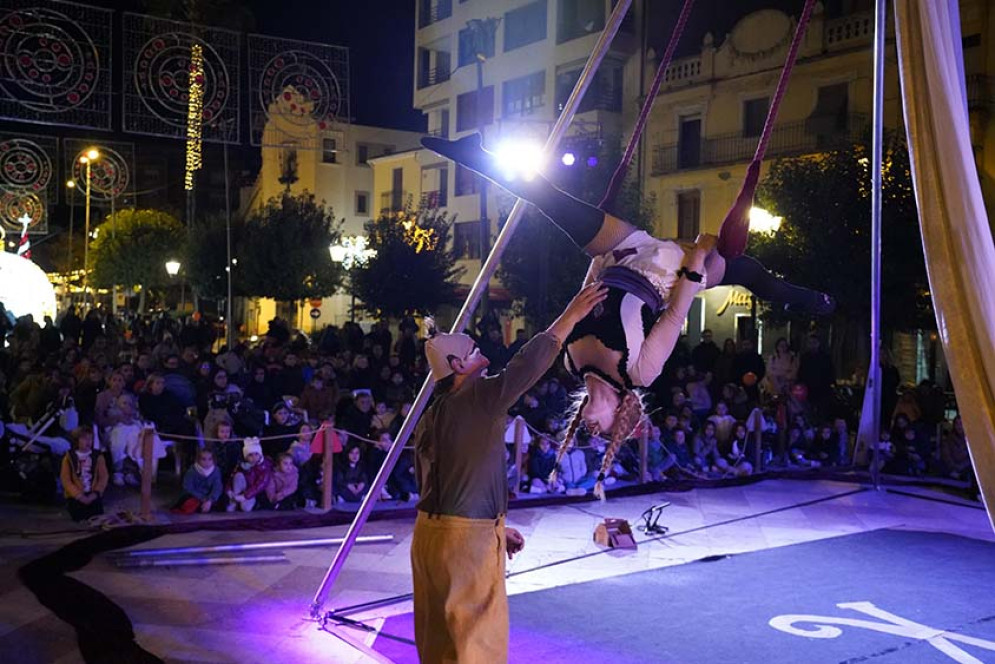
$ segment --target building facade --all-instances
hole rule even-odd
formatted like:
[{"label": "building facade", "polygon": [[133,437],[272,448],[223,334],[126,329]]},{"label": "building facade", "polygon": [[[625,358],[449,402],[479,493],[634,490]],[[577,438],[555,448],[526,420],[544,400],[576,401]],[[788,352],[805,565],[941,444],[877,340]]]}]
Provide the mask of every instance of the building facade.
[{"label": "building facade", "polygon": [[[693,239],[700,232],[716,233],[726,212],[734,201],[754,153],[796,25],[796,18],[777,10],[767,9],[744,15],[726,36],[705,35],[697,53],[675,60],[668,69],[647,127],[648,143],[645,190],[656,195],[658,236]],[[846,10],[830,18],[819,3],[812,17],[767,150],[763,174],[777,158],[812,154],[862,139],[870,129],[873,86],[872,55],[874,20],[870,2],[851,2]],[[992,41],[995,2],[988,0],[961,0],[962,24],[968,99],[976,158],[989,209],[994,203],[993,173],[992,80],[989,73],[995,58]],[[753,300],[743,289],[722,287],[705,292],[689,318],[688,333],[693,344],[702,328],[712,328],[718,341],[741,338],[754,333]],[[886,129],[904,129],[893,25],[889,31],[886,69],[884,118]],[[759,330],[765,351],[771,351],[776,336]],[[922,367],[905,375],[923,376]]]},{"label": "building facade", "polygon": [[[365,235],[364,224],[379,212],[379,202],[374,197],[374,176],[370,160],[417,146],[422,133],[353,124],[333,124],[322,130],[315,121],[304,122],[277,108],[269,114],[270,119],[264,131],[261,168],[253,186],[243,190],[241,208],[248,213],[265,205],[267,201],[288,192],[293,195],[308,192],[331,209],[336,219],[341,219],[343,236]],[[254,299],[247,303],[245,318],[249,334],[264,332],[267,321],[278,315],[294,322],[295,326],[307,332],[332,324],[339,325],[351,319],[351,298],[344,293],[322,299],[316,319],[310,316],[311,306],[303,307],[288,303],[281,306],[269,299]],[[302,104],[301,100],[284,99],[280,103]]]}]

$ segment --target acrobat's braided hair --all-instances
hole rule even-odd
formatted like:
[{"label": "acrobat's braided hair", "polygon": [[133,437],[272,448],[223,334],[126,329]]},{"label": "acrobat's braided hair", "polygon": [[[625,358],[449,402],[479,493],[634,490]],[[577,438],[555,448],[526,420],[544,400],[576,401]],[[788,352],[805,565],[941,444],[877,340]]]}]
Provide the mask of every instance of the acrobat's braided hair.
[{"label": "acrobat's braided hair", "polygon": [[615,412],[614,421],[610,446],[606,451],[593,493],[601,500],[605,500],[603,484],[611,468],[618,450],[623,442],[632,435],[643,415],[643,410],[640,397],[632,391],[626,391],[623,396]]},{"label": "acrobat's braided hair", "polygon": [[575,434],[583,418],[582,413],[589,400],[589,396],[585,395],[580,403],[572,420],[568,428],[565,436],[558,450],[554,467],[548,478],[550,484],[555,483],[557,479],[558,468],[567,450],[573,446]]}]

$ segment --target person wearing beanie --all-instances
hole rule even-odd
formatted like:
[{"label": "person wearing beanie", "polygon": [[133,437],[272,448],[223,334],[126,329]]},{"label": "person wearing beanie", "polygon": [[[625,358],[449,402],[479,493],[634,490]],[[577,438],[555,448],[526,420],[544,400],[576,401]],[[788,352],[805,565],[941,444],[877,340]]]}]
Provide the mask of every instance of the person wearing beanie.
[{"label": "person wearing beanie", "polygon": [[270,462],[263,454],[259,438],[251,437],[244,440],[243,447],[243,461],[237,465],[228,485],[227,494],[229,501],[226,509],[230,512],[240,509],[248,513],[257,507],[257,498],[261,495],[265,498],[265,490],[271,478],[272,472],[272,466]]},{"label": "person wearing beanie", "polygon": [[422,418],[415,433],[415,461],[420,497],[411,550],[414,591],[415,638],[420,661],[501,662],[507,661],[509,626],[504,555],[510,558],[524,547],[524,539],[518,531],[504,526],[508,497],[506,478],[504,434],[508,409],[549,369],[575,325],[606,299],[607,289],[593,282],[577,294],[557,320],[545,331],[526,343],[498,375],[484,377],[489,362],[469,335],[461,334],[431,334],[425,343],[425,353],[436,387],[436,399]]}]

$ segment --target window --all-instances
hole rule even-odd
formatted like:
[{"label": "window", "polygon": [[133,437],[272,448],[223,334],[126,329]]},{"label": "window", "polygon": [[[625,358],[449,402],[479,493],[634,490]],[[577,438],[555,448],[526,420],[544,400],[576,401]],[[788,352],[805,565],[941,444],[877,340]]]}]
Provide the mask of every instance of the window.
[{"label": "window", "polygon": [[357,144],[357,165],[367,165],[369,157],[369,146],[364,144]]},{"label": "window", "polygon": [[818,95],[815,109],[806,122],[807,131],[818,136],[826,136],[838,133],[846,129],[848,122],[848,83],[841,83],[818,88]]},{"label": "window", "polygon": [[769,98],[765,97],[760,99],[747,100],[743,104],[743,128],[742,135],[744,138],[753,137],[758,137],[762,134],[764,125],[767,117],[769,106]]},{"label": "window", "polygon": [[[469,26],[460,30],[458,34],[458,67],[462,67],[476,62],[478,46],[476,42],[477,34],[481,34],[483,41],[481,51],[486,59],[495,55],[496,25],[492,29],[471,27]],[[483,27],[488,25],[482,22]]]},{"label": "window", "polygon": [[603,30],[605,20],[603,0],[558,0],[558,6],[557,43],[561,43]]},{"label": "window", "polygon": [[365,215],[369,214],[369,193],[357,191],[355,195],[355,215]]},{"label": "window", "polygon": [[547,28],[547,0],[540,0],[505,13],[503,22],[504,28],[504,51],[507,52],[526,45],[545,39]]},{"label": "window", "polygon": [[494,107],[494,86],[488,86],[481,91],[480,102],[478,103],[478,94],[476,90],[462,94],[457,97],[457,131],[464,131],[476,128],[480,126],[493,123]]},{"label": "window", "polygon": [[458,259],[480,259],[480,239],[479,235],[480,221],[471,221],[469,222],[458,222],[454,224],[454,256]]},{"label": "window", "polygon": [[681,117],[680,122],[678,150],[678,168],[690,168],[699,166],[701,162],[701,117]]},{"label": "window", "polygon": [[457,163],[456,173],[455,190],[455,196],[469,195],[478,193],[479,189],[479,185],[478,176],[472,171]]},{"label": "window", "polygon": [[336,139],[324,138],[322,141],[322,163],[337,163],[337,158]]},{"label": "window", "polygon": [[443,138],[449,138],[450,112],[448,108],[445,109],[441,110],[440,117],[439,136]]},{"label": "window", "polygon": [[700,218],[700,191],[696,190],[677,193],[678,219],[677,240],[689,240],[693,241],[699,234]]},{"label": "window", "polygon": [[504,82],[502,90],[502,116],[506,117],[518,115],[529,115],[536,109],[544,106],[545,84],[545,71],[539,71],[529,75]]},{"label": "window", "polygon": [[[578,113],[583,113],[594,110],[601,110],[617,112],[621,111],[623,70],[621,66],[604,63],[596,73],[589,88],[582,99],[578,107]],[[579,68],[557,73],[555,88],[557,111],[561,113],[583,70]]]}]

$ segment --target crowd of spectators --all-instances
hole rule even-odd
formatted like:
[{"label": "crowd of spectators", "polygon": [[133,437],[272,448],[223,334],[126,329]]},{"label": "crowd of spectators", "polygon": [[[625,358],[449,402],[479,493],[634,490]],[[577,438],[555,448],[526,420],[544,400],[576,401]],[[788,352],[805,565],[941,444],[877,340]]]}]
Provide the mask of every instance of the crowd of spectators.
[{"label": "crowd of spectators", "polygon": [[[71,515],[79,520],[100,512],[103,492],[137,486],[142,468],[141,433],[152,425],[154,463],[172,454],[181,475],[182,496],[171,506],[178,513],[314,507],[322,498],[324,446],[329,445],[334,458],[332,484],[336,502],[356,503],[366,495],[427,373],[416,322],[408,317],[393,328],[379,321],[366,332],[356,323],[326,328],[312,339],[277,317],[257,342],[224,346],[216,328],[197,314],[178,320],[164,314],[118,317],[97,309],[81,317],[71,308],[56,322],[46,317],[43,326],[26,317],[16,321],[0,354],[0,417],[14,434],[51,418],[38,454],[9,457],[16,444],[5,443],[3,464],[29,485],[23,491],[38,497],[61,490]],[[651,418],[637,435],[647,441],[647,480],[680,477],[714,478],[748,475],[761,467],[868,466],[871,450],[854,448],[858,399],[841,399],[832,360],[814,334],[799,354],[782,338],[771,358],[762,358],[749,340],[717,345],[707,329],[693,349],[682,339],[660,379],[646,393]],[[608,441],[582,432],[556,469],[556,451],[570,417],[576,383],[557,366],[508,412],[508,479],[511,492],[585,494],[593,485]],[[880,470],[891,473],[944,475],[970,481],[971,467],[959,419],[944,428],[944,393],[928,383],[900,392],[898,372],[884,354],[884,426],[878,446]],[[527,339],[521,330],[509,347],[495,318],[477,325],[477,342],[498,372]],[[411,446],[403,451],[379,500],[417,501],[418,497]],[[637,480],[641,465],[638,442],[630,439],[620,451],[606,481]],[[514,454],[515,420],[525,422],[522,455]],[[51,459],[45,475],[44,449]]]}]

